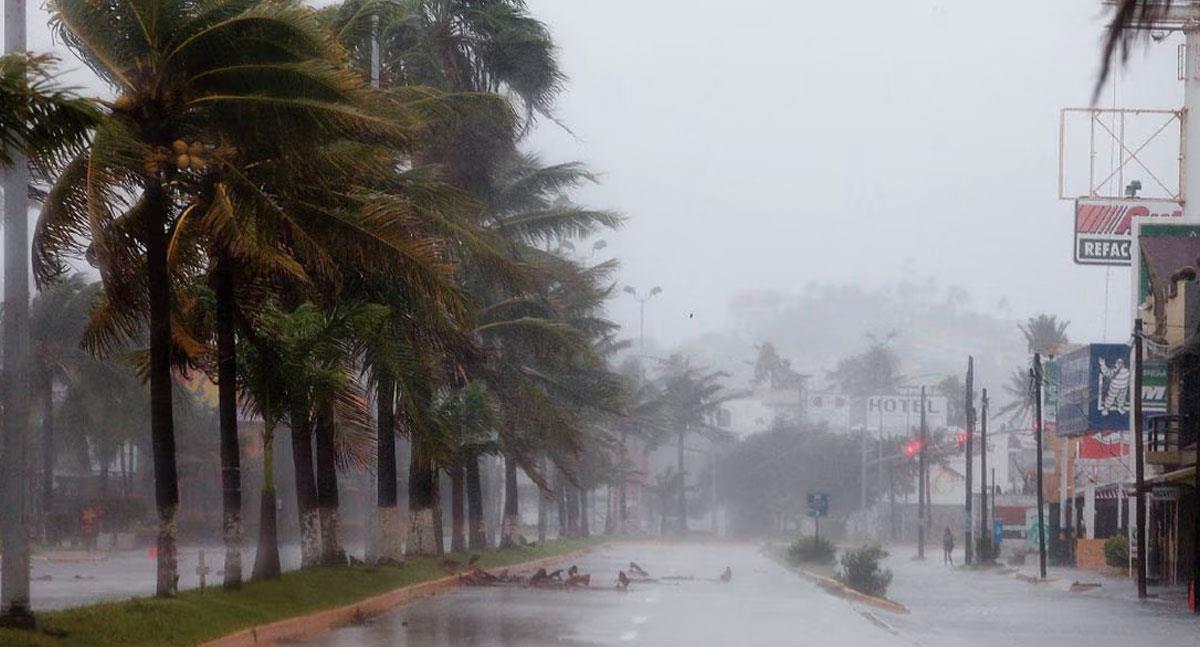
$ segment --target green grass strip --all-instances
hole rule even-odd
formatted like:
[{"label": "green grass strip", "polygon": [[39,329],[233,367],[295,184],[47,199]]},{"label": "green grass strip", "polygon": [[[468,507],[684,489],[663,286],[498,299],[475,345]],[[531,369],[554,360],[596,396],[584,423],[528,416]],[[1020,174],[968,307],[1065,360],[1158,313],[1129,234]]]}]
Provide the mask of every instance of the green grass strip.
[{"label": "green grass strip", "polygon": [[[327,609],[344,606],[402,587],[437,579],[448,575],[434,558],[410,559],[400,566],[357,566],[317,567],[284,574],[280,579],[247,583],[238,591],[226,591],[218,587],[204,591],[188,590],[171,599],[142,598],[39,613],[37,632],[0,629],[0,645],[48,647],[138,645],[196,645],[246,628]],[[601,544],[606,539],[595,537],[586,539],[565,539],[528,547],[487,551],[481,554],[480,568],[495,568],[572,552]],[[451,555],[453,559],[464,560],[464,555]]]}]

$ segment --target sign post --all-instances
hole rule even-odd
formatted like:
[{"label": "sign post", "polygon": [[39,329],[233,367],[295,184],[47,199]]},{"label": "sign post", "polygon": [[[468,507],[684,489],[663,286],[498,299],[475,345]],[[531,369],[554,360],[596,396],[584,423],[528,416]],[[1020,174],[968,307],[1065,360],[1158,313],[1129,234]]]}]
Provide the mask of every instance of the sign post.
[{"label": "sign post", "polygon": [[815,529],[815,537],[819,540],[819,519],[828,516],[829,494],[824,492],[811,492],[807,494],[807,514],[814,519]]}]

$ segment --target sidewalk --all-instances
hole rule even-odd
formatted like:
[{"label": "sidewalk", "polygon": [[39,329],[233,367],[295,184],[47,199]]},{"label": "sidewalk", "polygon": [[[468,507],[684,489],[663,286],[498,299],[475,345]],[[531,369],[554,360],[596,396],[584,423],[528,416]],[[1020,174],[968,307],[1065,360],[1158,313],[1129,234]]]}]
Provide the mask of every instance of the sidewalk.
[{"label": "sidewalk", "polygon": [[[913,637],[927,647],[971,644],[980,647],[1025,644],[1051,644],[1124,647],[1154,638],[1158,645],[1190,645],[1200,636],[1200,619],[1188,612],[1178,590],[1156,591],[1163,596],[1146,602],[1137,601],[1135,588],[1129,580],[1071,568],[1048,568],[1048,582],[1034,583],[1018,578],[1004,568],[971,570],[943,565],[940,546],[926,552],[926,561],[915,561],[916,546],[889,546],[890,556],[886,565],[895,573],[888,597],[909,606],[912,615],[886,619],[899,633]],[[1101,587],[1075,593],[1069,589],[1074,581],[1100,583]],[[1017,572],[1036,578],[1038,564],[1020,566]]]}]

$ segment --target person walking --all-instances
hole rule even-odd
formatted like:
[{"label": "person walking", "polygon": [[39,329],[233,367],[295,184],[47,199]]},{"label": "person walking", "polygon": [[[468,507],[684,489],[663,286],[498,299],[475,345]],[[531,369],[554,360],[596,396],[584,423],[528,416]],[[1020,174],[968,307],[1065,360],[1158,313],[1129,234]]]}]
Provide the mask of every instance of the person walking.
[{"label": "person walking", "polygon": [[944,563],[953,566],[954,537],[951,529],[947,526],[944,531],[943,537]]}]

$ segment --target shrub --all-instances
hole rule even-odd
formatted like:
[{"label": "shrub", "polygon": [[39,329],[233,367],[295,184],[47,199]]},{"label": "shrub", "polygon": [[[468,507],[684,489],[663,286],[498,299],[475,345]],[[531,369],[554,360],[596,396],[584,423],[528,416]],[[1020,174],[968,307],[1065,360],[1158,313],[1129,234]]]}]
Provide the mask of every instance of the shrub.
[{"label": "shrub", "polygon": [[800,538],[787,548],[787,558],[790,564],[797,565],[806,563],[811,564],[827,564],[833,561],[837,549],[831,542],[823,538],[812,536],[806,536]]},{"label": "shrub", "polygon": [[1107,565],[1113,567],[1127,567],[1129,559],[1129,543],[1127,538],[1123,535],[1116,535],[1106,540],[1104,546],[1105,560]]},{"label": "shrub", "polygon": [[885,596],[888,587],[892,580],[892,571],[885,569],[881,569],[879,564],[882,559],[887,557],[888,553],[877,545],[866,545],[857,549],[848,551],[842,555],[841,560],[842,572],[838,579],[851,588],[865,594],[880,597]]}]

